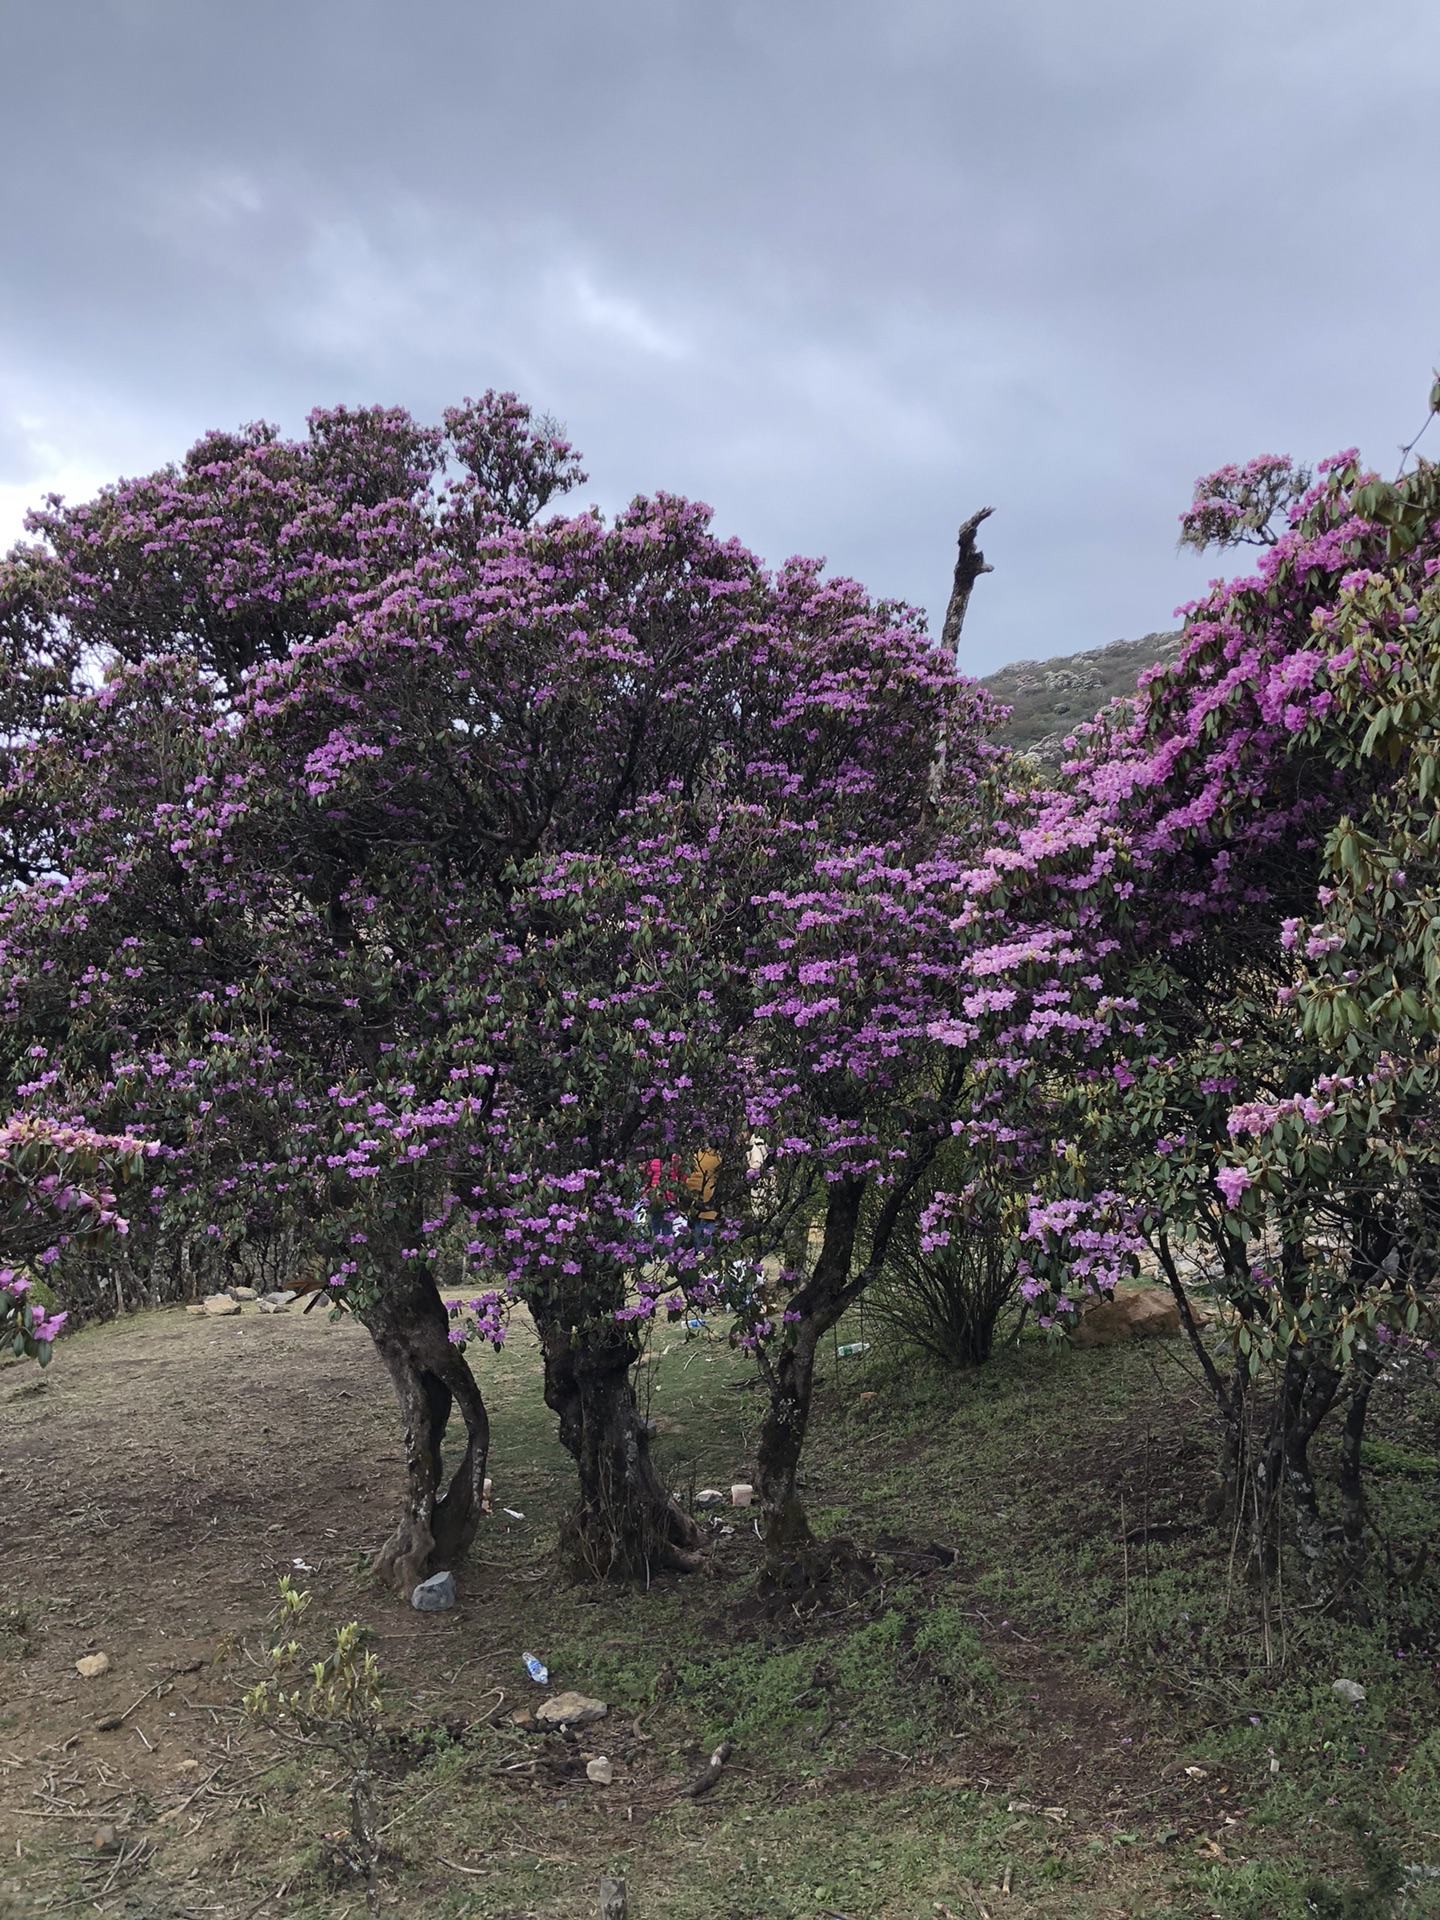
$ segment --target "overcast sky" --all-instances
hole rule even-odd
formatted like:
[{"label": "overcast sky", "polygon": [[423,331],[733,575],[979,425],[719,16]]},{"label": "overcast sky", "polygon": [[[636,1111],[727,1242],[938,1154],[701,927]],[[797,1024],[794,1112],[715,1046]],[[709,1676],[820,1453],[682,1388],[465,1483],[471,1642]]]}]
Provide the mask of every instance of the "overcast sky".
[{"label": "overcast sky", "polygon": [[398,401],[428,420],[462,394],[506,386],[566,421],[604,509],[659,486],[695,495],[771,563],[801,551],[943,617],[957,521],[982,504],[997,508],[983,543],[997,570],[976,589],[963,654],[973,671],[1161,628],[1220,563],[1176,555],[1175,522],[1197,472],[1263,451],[1313,458],[1354,443],[1386,471],[1420,422],[1440,335],[1440,6],[1419,0],[666,0],[0,0],[0,545],[17,536],[23,509],[52,487],[74,497],[178,455],[204,428],[266,416],[293,432],[316,403]]}]

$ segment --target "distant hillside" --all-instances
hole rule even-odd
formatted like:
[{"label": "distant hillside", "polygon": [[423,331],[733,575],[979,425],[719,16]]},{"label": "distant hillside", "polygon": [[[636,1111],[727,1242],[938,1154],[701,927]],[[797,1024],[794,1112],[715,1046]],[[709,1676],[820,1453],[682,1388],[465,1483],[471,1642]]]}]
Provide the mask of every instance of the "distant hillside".
[{"label": "distant hillside", "polygon": [[1152,664],[1174,657],[1181,637],[1178,631],[1151,633],[1138,640],[1118,640],[1098,649],[1041,661],[1021,660],[984,677],[982,683],[1012,710],[1010,720],[993,736],[1004,744],[1033,751],[1046,760],[1059,757],[1062,739],[1113,699],[1132,694],[1141,673]]}]

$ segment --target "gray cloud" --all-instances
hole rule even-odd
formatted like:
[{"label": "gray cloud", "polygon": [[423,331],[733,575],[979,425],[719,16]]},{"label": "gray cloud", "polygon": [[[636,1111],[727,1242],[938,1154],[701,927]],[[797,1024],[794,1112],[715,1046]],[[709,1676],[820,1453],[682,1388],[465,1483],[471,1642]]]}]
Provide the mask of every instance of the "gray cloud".
[{"label": "gray cloud", "polygon": [[875,588],[943,610],[955,521],[983,502],[997,505],[966,643],[971,666],[1082,646],[1161,625],[1212,569],[1174,553],[1175,517],[1198,470],[1263,450],[1314,456],[1357,441],[1382,465],[1418,423],[1440,335],[1434,76],[1440,69],[1440,18],[1426,0],[1215,0],[1202,12],[1140,0],[784,0],[525,0],[46,0],[0,0],[0,537],[46,485],[72,492],[176,454],[205,426],[263,415],[294,429],[310,406],[339,399],[401,401],[423,414],[484,385],[510,385],[567,420],[604,506],[661,485],[697,494],[766,558],[819,551]]}]

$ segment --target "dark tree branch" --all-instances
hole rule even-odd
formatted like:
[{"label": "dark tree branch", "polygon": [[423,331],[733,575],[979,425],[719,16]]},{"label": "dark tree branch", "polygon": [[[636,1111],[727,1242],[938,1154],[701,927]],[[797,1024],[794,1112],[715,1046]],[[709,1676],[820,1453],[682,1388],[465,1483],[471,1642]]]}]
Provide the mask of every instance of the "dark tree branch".
[{"label": "dark tree branch", "polygon": [[958,551],[951,594],[942,630],[941,645],[954,657],[958,657],[958,646],[963,623],[974,584],[981,575],[993,571],[976,544],[978,528],[995,510],[986,506],[975,513],[961,525],[958,535]]}]

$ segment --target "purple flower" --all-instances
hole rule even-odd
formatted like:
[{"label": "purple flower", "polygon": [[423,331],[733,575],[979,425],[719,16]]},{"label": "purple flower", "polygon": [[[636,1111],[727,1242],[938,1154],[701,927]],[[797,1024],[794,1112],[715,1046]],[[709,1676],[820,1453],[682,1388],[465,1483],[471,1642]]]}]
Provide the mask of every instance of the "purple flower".
[{"label": "purple flower", "polygon": [[1228,1207],[1236,1207],[1242,1195],[1254,1185],[1251,1175],[1245,1167],[1225,1167],[1215,1174],[1215,1183],[1224,1197]]}]

